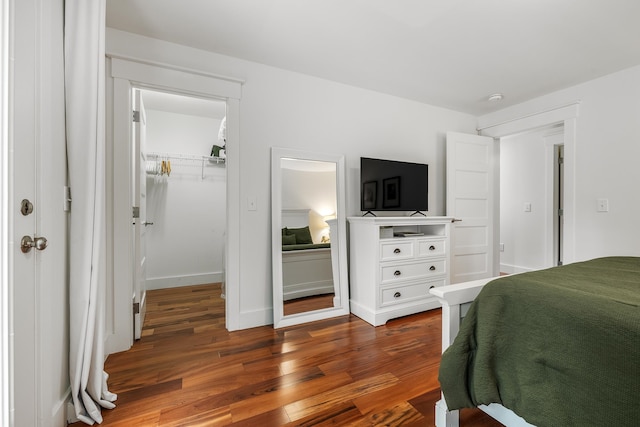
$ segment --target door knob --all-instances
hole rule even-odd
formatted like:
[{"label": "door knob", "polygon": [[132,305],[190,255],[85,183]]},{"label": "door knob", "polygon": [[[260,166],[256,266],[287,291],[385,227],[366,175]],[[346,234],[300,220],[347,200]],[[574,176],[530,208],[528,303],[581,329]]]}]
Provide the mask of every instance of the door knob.
[{"label": "door knob", "polygon": [[26,234],[21,240],[21,250],[24,254],[30,252],[33,247],[37,250],[44,250],[47,246],[47,239],[43,237],[38,237],[32,238]]}]

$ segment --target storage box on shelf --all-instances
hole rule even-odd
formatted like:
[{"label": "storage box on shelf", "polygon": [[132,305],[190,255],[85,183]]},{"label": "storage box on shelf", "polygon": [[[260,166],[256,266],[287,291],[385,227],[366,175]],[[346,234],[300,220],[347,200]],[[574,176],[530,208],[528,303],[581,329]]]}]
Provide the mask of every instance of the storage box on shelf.
[{"label": "storage box on shelf", "polygon": [[352,313],[375,326],[381,325],[390,319],[440,307],[438,300],[429,293],[429,289],[449,284],[451,217],[350,217],[350,308]]}]

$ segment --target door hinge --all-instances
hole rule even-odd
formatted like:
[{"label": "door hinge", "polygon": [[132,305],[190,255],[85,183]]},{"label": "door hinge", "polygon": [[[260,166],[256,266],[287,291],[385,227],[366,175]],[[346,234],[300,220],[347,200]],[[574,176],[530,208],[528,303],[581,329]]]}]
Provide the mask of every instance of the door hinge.
[{"label": "door hinge", "polygon": [[133,122],[136,123],[140,122],[140,111],[134,110],[133,113]]},{"label": "door hinge", "polygon": [[563,216],[564,212],[564,211],[563,209],[559,209],[558,212],[558,216]]},{"label": "door hinge", "polygon": [[140,303],[138,302],[134,303],[133,304],[133,314],[135,315],[140,313]]},{"label": "door hinge", "polygon": [[140,208],[136,206],[133,206],[132,211],[132,218],[139,218],[140,216]]}]

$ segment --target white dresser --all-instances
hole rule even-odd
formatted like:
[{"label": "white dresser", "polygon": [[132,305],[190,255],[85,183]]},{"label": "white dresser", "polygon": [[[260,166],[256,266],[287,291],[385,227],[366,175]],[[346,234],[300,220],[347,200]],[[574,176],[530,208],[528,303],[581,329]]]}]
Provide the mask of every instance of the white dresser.
[{"label": "white dresser", "polygon": [[350,251],[350,309],[352,313],[375,326],[381,325],[390,319],[440,307],[440,303],[429,293],[428,289],[449,284],[450,268],[450,235],[452,217],[349,217]]}]

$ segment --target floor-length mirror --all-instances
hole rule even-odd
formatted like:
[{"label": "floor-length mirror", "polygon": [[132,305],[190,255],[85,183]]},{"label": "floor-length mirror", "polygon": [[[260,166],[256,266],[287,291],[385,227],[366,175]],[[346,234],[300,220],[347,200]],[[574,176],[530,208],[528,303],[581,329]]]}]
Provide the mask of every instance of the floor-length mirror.
[{"label": "floor-length mirror", "polygon": [[280,327],[349,314],[347,274],[344,157],[335,155],[272,147],[272,239],[274,327]]}]

